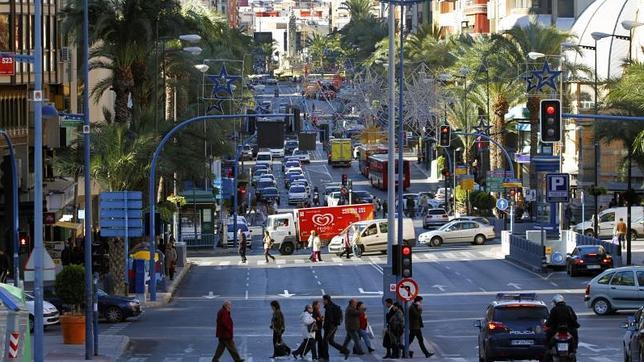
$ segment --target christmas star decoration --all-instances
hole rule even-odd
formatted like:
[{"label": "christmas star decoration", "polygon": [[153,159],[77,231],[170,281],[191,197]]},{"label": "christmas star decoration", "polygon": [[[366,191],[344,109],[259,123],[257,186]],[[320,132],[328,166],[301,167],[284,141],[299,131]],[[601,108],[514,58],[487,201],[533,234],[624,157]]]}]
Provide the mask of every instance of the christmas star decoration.
[{"label": "christmas star decoration", "polygon": [[547,61],[545,61],[541,70],[532,71],[532,74],[537,78],[538,82],[536,86],[536,91],[542,91],[545,86],[547,86],[556,91],[557,89],[556,80],[560,75],[562,71],[551,70]]},{"label": "christmas star decoration", "polygon": [[222,99],[217,99],[207,108],[206,113],[206,114],[210,114],[213,110],[219,112],[219,113],[223,113],[223,104],[224,100]]},{"label": "christmas star decoration", "polygon": [[228,99],[232,97],[232,83],[240,79],[240,76],[232,75],[228,74],[227,70],[225,65],[223,65],[218,75],[207,75],[208,79],[213,83],[213,87],[211,93],[211,97],[217,99]]},{"label": "christmas star decoration", "polygon": [[490,126],[482,116],[479,121],[479,123],[474,129],[477,133],[487,135],[491,134],[490,133],[490,129],[492,128],[491,124]]},{"label": "christmas star decoration", "polygon": [[525,74],[523,78],[526,81],[527,85],[526,92],[529,92],[535,89],[536,89],[536,85],[534,81],[535,77],[533,73],[534,72],[529,72]]}]

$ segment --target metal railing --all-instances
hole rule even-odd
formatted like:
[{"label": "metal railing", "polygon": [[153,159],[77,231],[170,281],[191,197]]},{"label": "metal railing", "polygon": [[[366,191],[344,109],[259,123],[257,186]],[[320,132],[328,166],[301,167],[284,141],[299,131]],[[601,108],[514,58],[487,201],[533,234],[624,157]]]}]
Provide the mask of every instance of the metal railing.
[{"label": "metal railing", "polygon": [[191,233],[181,233],[180,237],[180,241],[185,242],[187,248],[214,248],[216,245],[219,239],[218,235],[213,234]]},{"label": "metal railing", "polygon": [[541,245],[515,235],[510,235],[510,259],[514,260],[523,264],[539,269],[543,268],[543,260],[545,256],[544,249]]}]

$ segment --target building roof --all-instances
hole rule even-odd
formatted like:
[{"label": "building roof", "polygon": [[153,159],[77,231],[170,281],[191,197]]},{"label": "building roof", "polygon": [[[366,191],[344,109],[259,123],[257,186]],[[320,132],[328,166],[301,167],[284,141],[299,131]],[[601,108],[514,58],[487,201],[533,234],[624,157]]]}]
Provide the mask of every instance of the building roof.
[{"label": "building roof", "polygon": [[[639,0],[596,0],[587,7],[579,17],[573,26],[571,31],[578,38],[573,41],[579,45],[595,46],[595,40],[590,35],[594,32],[599,32],[624,36],[629,36],[629,31],[623,28],[621,24],[624,20],[636,21]],[[623,66],[629,55],[629,41],[613,37],[609,37],[597,41],[597,68],[598,78],[602,80],[619,78],[622,74]],[[571,62],[585,65],[591,69],[595,69],[593,49],[581,49],[581,54],[568,53],[567,57]]]}]

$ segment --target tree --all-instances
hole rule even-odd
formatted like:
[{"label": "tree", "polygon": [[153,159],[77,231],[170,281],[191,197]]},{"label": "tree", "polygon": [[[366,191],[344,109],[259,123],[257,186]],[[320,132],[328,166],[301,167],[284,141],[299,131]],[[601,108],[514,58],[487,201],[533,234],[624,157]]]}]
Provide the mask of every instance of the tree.
[{"label": "tree", "polygon": [[349,11],[350,15],[351,21],[355,20],[357,21],[373,16],[370,12],[372,7],[372,0],[347,0],[342,3],[341,8]]}]

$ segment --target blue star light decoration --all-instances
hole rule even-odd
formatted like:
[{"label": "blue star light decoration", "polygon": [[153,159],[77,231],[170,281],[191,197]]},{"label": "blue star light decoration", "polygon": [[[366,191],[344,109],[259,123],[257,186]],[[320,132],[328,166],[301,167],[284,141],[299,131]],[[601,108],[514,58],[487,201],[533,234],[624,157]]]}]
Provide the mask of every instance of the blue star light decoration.
[{"label": "blue star light decoration", "polygon": [[527,92],[530,92],[531,90],[535,90],[539,92],[543,91],[545,86],[549,87],[555,91],[557,90],[556,79],[561,75],[561,71],[551,70],[549,65],[546,60],[543,65],[542,69],[532,71],[524,76],[527,83]]},{"label": "blue star light decoration", "polygon": [[215,110],[219,112],[223,112],[223,101],[226,100],[231,99],[233,91],[231,85],[242,77],[234,75],[229,75],[225,65],[223,65],[218,75],[207,75],[207,78],[214,84],[211,93],[211,98],[214,99],[214,103],[210,105],[207,111],[208,112]]}]

